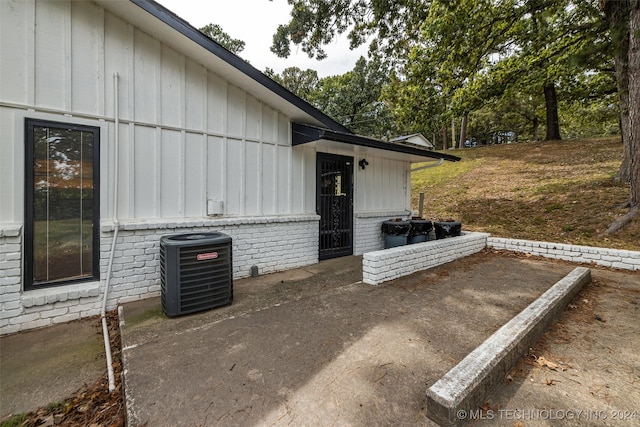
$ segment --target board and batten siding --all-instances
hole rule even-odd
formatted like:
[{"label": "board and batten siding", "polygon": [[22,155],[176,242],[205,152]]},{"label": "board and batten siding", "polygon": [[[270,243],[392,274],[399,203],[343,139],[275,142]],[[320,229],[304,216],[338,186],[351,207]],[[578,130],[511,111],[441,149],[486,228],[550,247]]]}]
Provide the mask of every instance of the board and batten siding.
[{"label": "board and batten siding", "polygon": [[120,220],[203,217],[207,215],[207,199],[223,201],[223,214],[230,216],[286,215],[315,212],[315,200],[304,190],[314,186],[315,158],[309,149],[292,150],[290,143],[290,124],[287,117],[245,91],[228,83],[217,74],[93,3],[86,1],[6,0],[0,2],[0,129],[0,168],[3,172],[0,189],[0,222],[19,223],[23,221],[24,163],[22,126],[16,113],[29,117],[31,112],[46,114],[48,119],[72,122],[77,118],[98,124],[107,122],[108,132],[102,139],[101,178],[102,193],[101,218],[111,218],[113,196],[114,74],[119,74],[119,166],[118,215]]},{"label": "board and batten siding", "polygon": [[[325,150],[323,143],[292,147],[290,118],[272,106],[283,100],[229,84],[211,62],[171,47],[172,39],[164,43],[141,29],[153,27],[133,24],[90,1],[58,0],[0,0],[0,211],[0,335],[99,314],[113,239],[114,173],[118,169],[118,218],[120,225],[115,251],[107,307],[160,294],[159,240],[163,234],[220,231],[233,237],[233,277],[248,277],[255,266],[261,274],[313,264],[318,261],[318,218],[316,211],[316,150]],[[25,117],[100,128],[100,280],[25,291],[23,287],[25,162]],[[381,151],[346,145],[337,153],[354,157],[355,254],[381,248],[380,221],[403,212],[409,207],[410,162],[387,159]],[[116,100],[118,107],[118,157],[115,153],[116,129]],[[362,157],[370,163],[364,171],[356,165]],[[208,201],[222,201],[222,212],[214,202],[210,212]],[[114,74],[119,80],[116,96]]]}]

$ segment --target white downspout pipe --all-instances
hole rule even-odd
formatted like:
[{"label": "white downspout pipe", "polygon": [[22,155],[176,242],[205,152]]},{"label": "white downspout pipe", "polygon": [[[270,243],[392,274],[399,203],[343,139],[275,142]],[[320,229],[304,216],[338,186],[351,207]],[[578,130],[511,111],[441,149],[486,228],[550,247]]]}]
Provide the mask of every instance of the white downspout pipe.
[{"label": "white downspout pipe", "polygon": [[436,162],[432,162],[429,164],[412,169],[411,170],[410,172],[414,172],[430,168],[439,166],[443,164],[444,160],[445,159],[441,158]]},{"label": "white downspout pipe", "polygon": [[119,147],[119,74],[114,72],[114,116],[115,120],[114,125],[114,160],[112,169],[114,178],[113,197],[113,213],[112,215],[114,228],[105,286],[103,294],[103,299],[101,311],[101,318],[105,348],[109,387],[109,392],[115,391],[115,383],[110,341],[106,318],[106,309],[108,298],[108,294],[112,273],[112,269],[116,243],[119,227],[119,223],[117,218],[118,202],[118,183],[119,173],[118,169]]}]

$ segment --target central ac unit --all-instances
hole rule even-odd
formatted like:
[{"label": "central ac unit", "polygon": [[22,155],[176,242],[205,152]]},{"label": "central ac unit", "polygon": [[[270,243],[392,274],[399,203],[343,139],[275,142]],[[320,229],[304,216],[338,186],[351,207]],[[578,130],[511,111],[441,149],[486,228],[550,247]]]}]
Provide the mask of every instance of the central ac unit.
[{"label": "central ac unit", "polygon": [[161,281],[161,295],[163,312],[168,316],[175,316],[192,313],[230,304],[233,298],[232,261],[232,238],[220,232],[207,232],[205,233],[183,234],[162,237],[160,243]]}]

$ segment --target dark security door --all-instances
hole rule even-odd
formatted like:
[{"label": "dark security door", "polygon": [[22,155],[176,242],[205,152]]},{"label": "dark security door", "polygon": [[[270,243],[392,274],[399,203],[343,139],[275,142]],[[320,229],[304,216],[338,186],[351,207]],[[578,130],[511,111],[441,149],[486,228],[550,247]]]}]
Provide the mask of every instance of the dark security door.
[{"label": "dark security door", "polygon": [[353,158],[323,153],[317,153],[317,213],[320,217],[319,234],[319,256],[320,260],[353,254]]}]

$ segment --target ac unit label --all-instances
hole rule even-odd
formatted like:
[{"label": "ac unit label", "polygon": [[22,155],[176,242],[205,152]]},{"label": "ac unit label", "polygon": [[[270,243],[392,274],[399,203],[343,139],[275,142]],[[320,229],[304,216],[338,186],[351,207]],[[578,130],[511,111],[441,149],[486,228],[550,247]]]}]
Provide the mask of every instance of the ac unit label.
[{"label": "ac unit label", "polygon": [[209,252],[211,253],[206,253],[198,254],[197,256],[197,260],[199,261],[217,259],[218,257],[218,252]]}]

